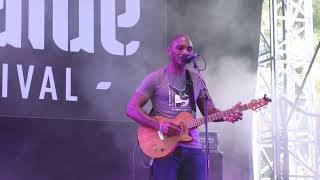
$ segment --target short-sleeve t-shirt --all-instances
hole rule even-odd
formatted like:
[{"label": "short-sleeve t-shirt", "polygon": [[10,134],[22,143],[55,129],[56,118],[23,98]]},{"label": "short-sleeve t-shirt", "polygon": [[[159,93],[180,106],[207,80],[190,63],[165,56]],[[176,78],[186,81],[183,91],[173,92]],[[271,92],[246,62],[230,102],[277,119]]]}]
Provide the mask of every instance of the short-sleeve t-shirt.
[{"label": "short-sleeve t-shirt", "polygon": [[[165,67],[151,73],[146,76],[136,91],[141,94],[150,99],[153,107],[154,111],[153,115],[158,115],[166,117],[170,119],[176,117],[179,113],[184,112],[188,112],[194,115],[196,114],[192,112],[191,102],[189,98],[186,84],[185,77],[183,77],[182,88],[180,83],[175,83],[169,80],[169,76],[167,72],[166,67]],[[195,100],[204,96],[203,91],[201,80],[197,73],[189,70],[190,75],[193,83],[193,88],[194,96]],[[193,138],[193,141],[189,142],[180,142],[179,145],[181,146],[193,148],[201,148],[198,130],[194,129],[190,130],[190,134]],[[210,96],[209,99],[212,103]]]}]

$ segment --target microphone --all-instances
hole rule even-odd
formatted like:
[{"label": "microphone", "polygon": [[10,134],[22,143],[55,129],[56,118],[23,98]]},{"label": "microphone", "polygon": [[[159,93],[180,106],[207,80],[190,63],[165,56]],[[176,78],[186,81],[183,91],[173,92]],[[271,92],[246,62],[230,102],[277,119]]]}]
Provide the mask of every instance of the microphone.
[{"label": "microphone", "polygon": [[196,58],[200,56],[201,55],[196,53],[194,54],[188,55],[186,54],[182,55],[182,63],[187,64],[189,63]]}]

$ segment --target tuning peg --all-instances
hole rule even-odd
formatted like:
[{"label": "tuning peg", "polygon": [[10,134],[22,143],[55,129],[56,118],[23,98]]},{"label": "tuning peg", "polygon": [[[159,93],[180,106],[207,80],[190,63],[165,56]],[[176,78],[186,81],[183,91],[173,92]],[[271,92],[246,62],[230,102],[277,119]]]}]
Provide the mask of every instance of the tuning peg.
[{"label": "tuning peg", "polygon": [[271,100],[272,99],[268,98],[266,94],[264,94],[263,99],[269,102],[271,102]]}]

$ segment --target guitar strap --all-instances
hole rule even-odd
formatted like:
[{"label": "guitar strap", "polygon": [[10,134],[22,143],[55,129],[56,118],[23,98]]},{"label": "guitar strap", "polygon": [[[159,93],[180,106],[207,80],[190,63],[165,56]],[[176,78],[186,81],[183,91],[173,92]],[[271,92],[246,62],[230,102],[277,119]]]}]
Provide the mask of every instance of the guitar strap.
[{"label": "guitar strap", "polygon": [[[188,96],[189,96],[189,100],[192,111],[192,114],[195,118],[196,114],[196,105],[194,95],[193,83],[190,73],[188,69],[186,69],[186,75],[185,73],[186,83],[186,88]],[[149,115],[153,116],[156,115],[156,112],[154,108],[152,107],[151,111],[150,111]]]},{"label": "guitar strap", "polygon": [[188,69],[186,69],[186,88],[188,92],[187,92],[189,96],[190,105],[192,110],[192,114],[195,118],[196,114],[196,105],[194,95],[193,83],[190,73]]}]

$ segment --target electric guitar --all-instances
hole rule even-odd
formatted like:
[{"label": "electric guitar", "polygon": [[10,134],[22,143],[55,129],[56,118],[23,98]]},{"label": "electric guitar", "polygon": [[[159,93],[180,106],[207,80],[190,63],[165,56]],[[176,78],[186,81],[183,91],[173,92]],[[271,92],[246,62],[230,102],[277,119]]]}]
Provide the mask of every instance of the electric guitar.
[{"label": "electric guitar", "polygon": [[[154,116],[154,118],[161,122],[169,121],[179,123],[181,126],[181,134],[176,136],[171,136],[169,137],[162,134],[161,132],[154,129],[143,126],[140,126],[138,130],[138,138],[139,144],[142,150],[145,154],[151,158],[157,159],[158,158],[162,158],[170,155],[174,151],[176,147],[178,142],[183,142],[192,141],[193,139],[188,133],[189,129],[193,129],[205,123],[203,117],[201,118],[195,119],[191,114],[186,112],[182,112],[172,119],[160,116]],[[240,111],[244,111],[249,109],[254,110],[267,105],[271,100],[265,94],[264,97],[260,99],[256,100],[252,100],[252,101],[246,104],[241,105],[239,108]],[[230,114],[236,111],[232,108],[227,110],[215,113],[208,115],[208,122],[214,122],[220,120]]]}]

